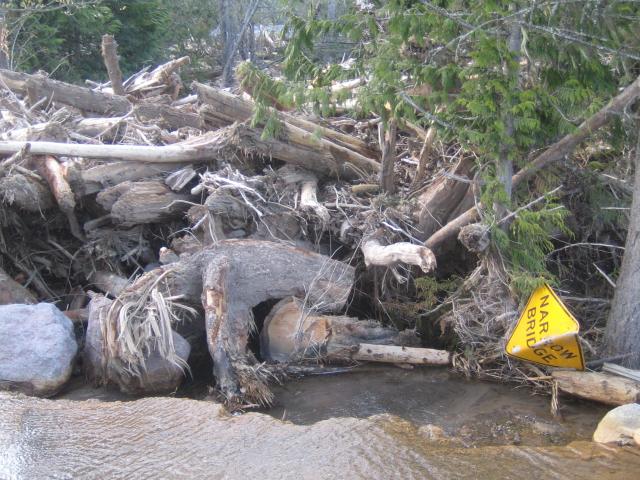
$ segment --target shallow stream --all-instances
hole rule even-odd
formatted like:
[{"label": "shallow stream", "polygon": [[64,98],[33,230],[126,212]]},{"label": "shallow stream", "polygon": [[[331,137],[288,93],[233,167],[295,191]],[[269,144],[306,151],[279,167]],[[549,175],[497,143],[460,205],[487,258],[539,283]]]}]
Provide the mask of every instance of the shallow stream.
[{"label": "shallow stream", "polygon": [[450,375],[445,369],[370,368],[332,376],[313,376],[275,388],[277,404],[269,411],[230,415],[217,403],[180,398],[161,397],[122,401],[121,394],[76,385],[52,401],[0,392],[0,479],[76,478],[323,478],[380,478],[489,479],[526,477],[624,479],[639,478],[640,449],[600,446],[589,441],[596,424],[607,409],[598,405],[562,399],[560,419],[549,415],[549,399],[506,385],[470,381]]}]

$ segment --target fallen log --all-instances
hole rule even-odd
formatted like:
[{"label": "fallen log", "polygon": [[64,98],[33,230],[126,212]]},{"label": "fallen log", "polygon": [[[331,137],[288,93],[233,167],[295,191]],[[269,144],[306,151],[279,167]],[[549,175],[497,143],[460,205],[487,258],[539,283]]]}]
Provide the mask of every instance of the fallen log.
[{"label": "fallen log", "polygon": [[[207,86],[195,81],[191,86],[197,93],[199,100],[212,108],[205,108],[202,112],[207,121],[217,127],[227,126],[235,122],[245,122],[251,118],[255,110],[254,102],[241,98],[230,93]],[[317,135],[338,145],[353,151],[369,159],[377,158],[379,151],[364,141],[354,136],[349,135],[327,128],[305,119],[285,112],[277,113],[283,121],[308,132]]]},{"label": "fallen log", "polygon": [[451,365],[451,353],[447,351],[424,348],[408,347],[393,345],[378,345],[361,343],[358,347],[350,352],[350,356],[353,360],[401,364],[428,365]]},{"label": "fallen log", "polygon": [[[39,155],[70,156],[102,159],[158,163],[197,162],[204,162],[214,159],[221,149],[228,146],[228,141],[225,136],[226,131],[208,133],[194,139],[168,146],[113,145],[78,144],[35,141],[30,143],[32,155]],[[21,142],[4,141],[0,143],[0,154],[12,154],[20,150],[25,144]]]},{"label": "fallen log", "polygon": [[119,343],[115,339],[127,337],[124,329],[137,331],[148,318],[147,314],[137,316],[137,312],[159,310],[167,311],[167,298],[180,298],[180,302],[192,306],[200,305],[205,311],[207,345],[214,360],[214,374],[218,382],[218,388],[230,403],[249,401],[260,402],[268,401],[269,397],[257,363],[247,348],[253,307],[266,300],[293,295],[307,297],[310,303],[326,310],[337,310],[345,306],[353,282],[354,269],[348,265],[308,251],[272,242],[244,240],[225,240],[212,247],[156,269],[141,276],[121,293],[109,314],[106,339],[112,339],[107,350],[108,357],[124,363],[137,361],[140,350],[148,345],[166,341],[152,331],[140,337],[133,352],[128,344]]},{"label": "fallen log", "polygon": [[204,119],[199,115],[194,113],[190,113],[168,105],[156,104],[146,102],[135,106],[133,113],[134,117],[144,123],[153,122],[162,128],[172,131],[178,130],[179,128],[188,127],[198,129],[205,129]]},{"label": "fallen log", "polygon": [[336,362],[368,361],[399,364],[450,365],[451,353],[445,351],[396,345],[400,338],[396,330],[383,327],[376,322],[343,316],[322,315],[311,312],[306,312],[300,299],[290,297],[282,300],[274,306],[265,320],[260,336],[261,354],[267,360],[281,362],[297,362],[305,360]]},{"label": "fallen log", "polygon": [[[617,118],[627,105],[640,96],[640,76],[633,83],[628,86],[617,96],[612,99],[609,103],[579,126],[576,131],[567,135],[551,146],[529,164],[512,176],[512,188],[525,181],[550,164],[560,161],[572,152],[576,147],[593,133],[609,123],[613,118]],[[458,234],[460,228],[479,219],[478,205],[469,209],[456,218],[452,220],[437,231],[425,241],[425,246],[433,249]]]},{"label": "fallen log", "polygon": [[452,214],[463,200],[469,189],[469,183],[462,181],[469,176],[474,165],[473,159],[469,157],[463,157],[444,175],[436,179],[418,199],[419,210],[417,217],[421,239],[427,239],[450,220]]},{"label": "fallen log", "polygon": [[116,224],[125,227],[162,222],[178,216],[188,210],[193,199],[192,195],[186,195],[173,192],[164,182],[159,181],[124,182],[104,190],[97,195],[96,200],[103,208],[110,212],[111,220]]},{"label": "fallen log", "polygon": [[39,213],[51,209],[55,205],[54,199],[48,186],[40,179],[35,178],[25,173],[16,173],[0,178],[0,198],[3,202],[25,211]]},{"label": "fallen log", "polygon": [[86,88],[50,79],[41,75],[32,75],[4,70],[0,70],[0,79],[11,90],[28,96],[32,105],[46,98],[45,103],[55,102],[71,106],[86,112],[91,112],[102,115],[124,115],[131,110],[131,103],[124,97],[91,90]]},{"label": "fallen log", "polygon": [[100,165],[84,170],[79,170],[76,168],[67,169],[67,178],[75,194],[80,197],[99,192],[105,189],[127,181],[134,181],[144,179],[151,179],[162,176],[180,169],[184,165],[179,163],[141,163],[121,162],[114,162]]},{"label": "fallen log", "polygon": [[632,380],[612,375],[601,373],[557,370],[552,372],[552,377],[560,390],[566,393],[590,400],[611,405],[622,405],[630,403],[635,403],[640,401],[640,383]]}]

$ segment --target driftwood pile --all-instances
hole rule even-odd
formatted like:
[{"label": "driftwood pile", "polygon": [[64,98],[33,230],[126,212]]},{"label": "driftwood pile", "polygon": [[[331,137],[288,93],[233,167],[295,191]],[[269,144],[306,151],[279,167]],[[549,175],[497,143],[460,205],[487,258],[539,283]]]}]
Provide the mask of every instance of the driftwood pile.
[{"label": "driftwood pile", "polygon": [[[435,129],[390,122],[316,118],[279,110],[274,101],[273,112],[279,119],[278,133],[268,138],[261,125],[252,125],[255,103],[247,93],[237,94],[195,82],[187,96],[177,71],[190,60],[186,56],[122,80],[112,38],[104,36],[103,53],[111,81],[83,87],[56,81],[43,75],[0,70],[0,254],[0,300],[4,303],[56,302],[73,320],[88,322],[86,370],[99,381],[118,385],[122,390],[147,392],[161,389],[145,376],[153,356],[183,370],[189,367],[175,345],[186,338],[193,347],[200,339],[213,359],[217,388],[231,403],[268,403],[271,397],[266,382],[284,369],[260,362],[248,344],[259,337],[262,360],[292,362],[373,360],[400,363],[449,364],[448,352],[410,348],[416,338],[375,322],[346,316],[348,306],[359,302],[382,306],[379,294],[408,284],[407,278],[435,271],[437,254],[440,274],[452,273],[451,265],[481,259],[479,266],[451,298],[426,314],[437,313],[465,344],[485,342],[484,358],[501,358],[501,339],[516,318],[516,306],[486,253],[489,243],[487,227],[475,223],[480,217],[474,155],[455,145],[435,145]],[[560,160],[640,94],[639,79],[576,130],[553,145],[513,176],[513,186],[526,181],[542,168]],[[254,323],[254,309],[274,307],[261,325]],[[458,357],[466,370],[480,369],[478,360]],[[497,221],[507,223],[518,210]]]},{"label": "driftwood pile", "polygon": [[[281,131],[276,138],[265,138],[261,127],[251,127],[254,106],[251,98],[195,83],[187,97],[177,71],[189,58],[175,60],[122,81],[107,37],[102,47],[111,82],[80,87],[43,76],[0,70],[0,191],[2,231],[0,249],[2,254],[0,296],[3,303],[55,302],[72,320],[88,323],[84,358],[87,372],[99,382],[114,384],[127,391],[152,392],[168,388],[166,382],[155,383],[146,372],[159,355],[170,366],[188,369],[187,360],[177,353],[178,332],[193,344],[201,340],[212,356],[217,389],[233,404],[270,402],[267,380],[287,369],[260,363],[248,346],[255,325],[252,308],[284,299],[271,314],[261,337],[263,359],[285,363],[329,361],[388,361],[407,364],[449,364],[448,352],[399,346],[416,344],[415,335],[383,327],[375,321],[340,316],[354,297],[354,281],[379,267],[394,281],[403,282],[410,271],[429,272],[435,268],[435,255],[418,241],[414,224],[415,205],[386,205],[387,197],[379,194],[380,146],[366,139],[376,125],[342,121],[342,127],[361,135],[346,133],[326,122],[280,111]],[[269,350],[269,342],[287,342],[291,350]],[[296,310],[278,313],[283,301],[295,302]],[[413,188],[406,177],[399,188]]]}]

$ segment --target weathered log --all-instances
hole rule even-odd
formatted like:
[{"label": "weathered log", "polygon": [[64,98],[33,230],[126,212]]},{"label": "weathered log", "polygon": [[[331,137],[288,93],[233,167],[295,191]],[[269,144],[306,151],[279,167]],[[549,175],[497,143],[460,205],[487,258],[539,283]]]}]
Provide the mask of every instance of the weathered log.
[{"label": "weathered log", "polygon": [[134,116],[139,120],[146,123],[152,121],[159,126],[168,130],[173,131],[183,127],[188,127],[198,129],[204,129],[204,119],[198,114],[186,112],[180,109],[167,105],[155,104],[146,102],[138,105],[134,108]]},{"label": "weathered log", "polygon": [[403,364],[426,365],[451,365],[451,353],[444,350],[440,350],[424,348],[408,347],[392,345],[378,345],[361,343],[358,348],[351,353],[351,357],[355,360],[388,363]]},{"label": "weathered log", "polygon": [[[229,125],[235,122],[245,122],[251,118],[255,109],[255,105],[252,101],[241,98],[230,93],[207,86],[195,81],[192,86],[197,93],[201,102],[213,108],[205,108],[202,112],[207,121],[218,127]],[[283,121],[308,132],[317,135],[334,143],[358,153],[364,157],[371,159],[376,158],[379,154],[378,150],[359,138],[327,128],[305,119],[280,111],[279,115]]]},{"label": "weathered log", "polygon": [[96,166],[85,170],[74,170],[68,169],[67,176],[69,182],[73,190],[78,197],[84,196],[99,192],[105,189],[127,181],[134,181],[144,179],[150,179],[162,176],[175,171],[181,168],[182,164],[176,163],[146,163],[114,162]]},{"label": "weathered log", "polygon": [[14,173],[14,174],[0,178],[0,198],[4,202],[10,205],[14,205],[18,208],[26,211],[39,213],[52,208],[55,204],[50,190],[45,183],[32,177],[32,176],[20,173]]},{"label": "weathered log", "polygon": [[345,157],[340,154],[348,150],[318,138],[312,134],[292,125],[284,123],[282,138],[274,138],[262,139],[260,131],[241,124],[229,127],[233,132],[231,143],[236,147],[243,151],[268,157],[273,157],[291,164],[299,166],[324,176],[337,176],[348,180],[358,178],[363,173],[370,173],[379,170],[379,164],[372,160],[359,156]]},{"label": "weathered log", "polygon": [[278,171],[278,175],[285,183],[290,184],[301,183],[300,198],[300,206],[302,210],[306,210],[311,212],[318,216],[325,225],[330,221],[330,215],[328,210],[325,206],[318,202],[317,196],[318,178],[312,173],[308,171],[285,166]]},{"label": "weathered log", "polygon": [[164,93],[169,93],[174,101],[177,97],[181,85],[177,84],[173,75],[176,70],[182,66],[190,63],[190,59],[187,55],[170,61],[157,67],[152,72],[144,72],[135,79],[134,81],[127,85],[126,90],[128,94],[136,96],[148,97]]},{"label": "weathered log", "polygon": [[113,36],[114,35],[104,34],[102,38],[101,50],[103,58],[111,84],[112,88],[114,94],[122,96],[125,92],[123,85],[122,73],[120,69],[117,53],[117,44]]},{"label": "weathered log", "polygon": [[371,238],[364,241],[361,248],[363,253],[366,266],[381,266],[392,267],[400,263],[419,266],[424,273],[429,272],[436,268],[436,261],[435,256],[431,250],[423,246],[413,244],[406,242],[400,242],[389,245],[383,246],[377,238]]},{"label": "weathered log", "polygon": [[[166,146],[114,145],[77,144],[35,141],[30,143],[32,155],[38,155],[71,156],[115,160],[132,161],[152,163],[204,162],[214,159],[225,148],[229,147],[228,131],[223,130],[218,132],[212,132],[177,144]],[[0,154],[12,154],[18,151],[24,146],[24,142],[0,141]]]},{"label": "weathered log", "polygon": [[[155,285],[160,294],[179,297],[181,302],[193,305],[200,303],[206,309],[207,341],[210,352],[214,359],[214,371],[221,391],[230,402],[238,402],[244,399],[260,401],[265,398],[257,367],[247,349],[252,307],[267,300],[292,295],[307,297],[310,303],[327,310],[341,309],[345,305],[353,282],[354,269],[348,265],[308,251],[272,242],[244,240],[225,240],[212,247],[146,273],[125,289],[119,297],[118,307],[111,312],[110,317],[114,329],[112,338],[119,338],[121,324],[116,321],[123,305],[144,300],[153,301],[149,293],[151,285]],[[151,335],[147,342],[156,342],[155,336]],[[140,348],[146,344],[142,338]]]},{"label": "weathered log", "polygon": [[322,315],[304,310],[301,300],[289,296],[276,304],[266,318],[260,335],[261,353],[264,359],[280,362],[320,359],[337,362],[368,361],[403,364],[444,365],[450,364],[451,353],[445,351],[394,345],[400,338],[396,330],[383,327],[376,322],[343,316]]},{"label": "weathered log", "polygon": [[[568,134],[549,148],[512,177],[512,185],[514,189],[519,184],[525,181],[550,164],[560,161],[572,152],[576,147],[593,133],[609,123],[610,119],[617,118],[627,105],[640,96],[640,76],[634,82],[627,87],[617,96],[595,114],[580,125],[575,132]],[[473,206],[457,217],[449,222],[427,239],[425,245],[432,249],[436,247],[457,234],[462,227],[479,219],[478,206]]]},{"label": "weathered log", "polygon": [[142,224],[158,223],[175,217],[187,211],[193,198],[189,195],[175,193],[161,181],[148,181],[144,182],[125,182],[101,191],[96,198],[97,202],[110,213],[113,222],[124,227]]},{"label": "weathered log", "polygon": [[552,372],[552,376],[561,391],[583,398],[611,405],[622,405],[630,403],[635,403],[640,401],[640,383],[629,379],[603,373],[556,370]]},{"label": "weathered log", "polygon": [[47,103],[52,101],[72,106],[84,111],[104,115],[123,115],[131,111],[131,104],[126,98],[119,96],[96,91],[47,78],[41,75],[32,75],[4,70],[0,70],[0,79],[13,91],[28,95],[32,104],[44,98]]},{"label": "weathered log", "polygon": [[33,304],[37,303],[37,298],[26,288],[17,282],[12,278],[0,267],[0,305],[17,304]]},{"label": "weathered log", "polygon": [[10,130],[0,135],[1,140],[21,141],[22,142],[36,140],[46,140],[60,142],[66,141],[68,137],[67,133],[63,126],[55,122],[47,122],[32,125],[28,127]]},{"label": "weathered log", "polygon": [[474,165],[473,159],[469,157],[463,157],[450,169],[448,173],[435,180],[429,187],[418,199],[418,204],[420,208],[417,218],[419,226],[421,239],[426,239],[449,221],[453,212],[461,202],[469,189],[469,184],[462,181],[469,176]]}]

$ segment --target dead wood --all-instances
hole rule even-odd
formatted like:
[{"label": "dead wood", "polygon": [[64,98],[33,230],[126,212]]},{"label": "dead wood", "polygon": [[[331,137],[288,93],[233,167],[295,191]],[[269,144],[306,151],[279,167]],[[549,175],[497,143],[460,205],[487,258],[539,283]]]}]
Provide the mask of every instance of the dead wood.
[{"label": "dead wood", "polygon": [[[235,122],[245,122],[251,118],[255,110],[254,102],[234,95],[227,92],[210,87],[194,81],[192,86],[197,93],[200,100],[206,106],[201,112],[208,122],[217,127],[229,125]],[[306,119],[281,111],[278,116],[285,122],[307,132],[312,133],[337,145],[353,151],[370,160],[379,156],[376,148],[371,146],[366,142],[356,137],[324,127]]]},{"label": "dead wood", "polygon": [[474,162],[472,158],[464,156],[446,173],[435,180],[423,194],[418,198],[419,212],[417,216],[421,239],[426,239],[448,222],[454,211],[462,201],[471,186],[463,180],[468,179],[474,166]]},{"label": "dead wood", "polygon": [[86,112],[90,112],[101,115],[124,115],[131,110],[131,103],[124,97],[96,91],[70,84],[50,79],[41,75],[32,75],[4,70],[0,70],[0,78],[12,91],[28,96],[32,104],[44,99],[46,103],[55,102],[74,107]]},{"label": "dead wood", "polygon": [[436,268],[436,261],[435,256],[431,250],[423,246],[413,244],[406,242],[400,242],[389,245],[382,245],[377,238],[373,237],[364,241],[361,248],[363,253],[366,266],[379,266],[392,267],[400,263],[419,266],[424,273],[432,271]]},{"label": "dead wood", "polygon": [[426,132],[423,141],[423,145],[420,152],[418,160],[418,166],[413,181],[413,185],[419,185],[423,180],[426,173],[426,170],[429,159],[433,151],[433,145],[436,135],[436,129],[432,125]]},{"label": "dead wood", "polygon": [[175,193],[161,181],[147,181],[145,182],[124,182],[112,187],[106,188],[97,195],[96,200],[106,210],[110,212],[111,220],[116,224],[125,227],[141,224],[159,223],[178,216],[185,212],[191,206],[192,196]]},{"label": "dead wood", "polygon": [[172,106],[146,102],[135,106],[133,113],[134,117],[144,123],[153,123],[167,130],[174,131],[184,127],[187,127],[201,130],[205,127],[203,118],[198,114],[187,112]]},{"label": "dead wood", "polygon": [[53,197],[49,188],[41,179],[37,179],[25,173],[16,173],[0,178],[0,198],[5,203],[9,205],[13,205],[21,210],[38,213],[50,209],[55,205]]},{"label": "dead wood", "polygon": [[557,383],[559,389],[564,392],[572,395],[610,405],[623,405],[640,401],[640,383],[629,379],[603,373],[555,370],[552,373],[553,380]]},{"label": "dead wood", "polygon": [[[228,146],[227,131],[219,131],[209,133],[181,143],[165,146],[115,145],[74,144],[68,143],[44,142],[30,142],[32,154],[37,155],[72,156],[90,158],[154,163],[203,162],[215,159],[220,150]],[[17,142],[5,141],[0,143],[0,154],[12,154],[18,151],[24,146],[24,142]]]},{"label": "dead wood", "polygon": [[180,67],[190,63],[190,58],[186,56],[168,62],[157,67],[152,72],[143,72],[130,83],[126,85],[126,90],[127,94],[137,97],[147,98],[163,94],[169,94],[172,100],[176,100],[183,84],[175,73]]},{"label": "dead wood", "polygon": [[261,353],[268,360],[280,362],[298,362],[304,360],[322,360],[333,362],[371,361],[389,363],[400,363],[440,365],[450,364],[450,352],[410,347],[394,344],[403,338],[396,330],[384,327],[374,321],[342,316],[323,315],[305,310],[302,300],[290,297],[277,303],[266,318],[260,335]]},{"label": "dead wood", "polygon": [[96,193],[106,188],[111,187],[126,181],[134,181],[144,179],[151,179],[162,176],[180,169],[183,164],[175,163],[146,163],[114,162],[96,166],[85,170],[80,170],[76,167],[67,170],[67,178],[75,194],[80,197]]},{"label": "dead wood", "polygon": [[113,36],[105,33],[102,37],[101,51],[103,58],[114,94],[122,96],[125,92],[123,85],[122,73],[120,69],[117,53],[117,44]]},{"label": "dead wood", "polygon": [[[352,267],[324,256],[300,249],[272,242],[244,240],[225,240],[210,248],[198,252],[145,274],[124,290],[118,298],[118,304],[109,315],[114,339],[123,334],[116,321],[124,305],[153,301],[147,292],[153,287],[162,295],[179,297],[181,302],[192,305],[200,303],[205,310],[208,346],[214,361],[214,370],[221,392],[232,402],[241,402],[244,398],[254,401],[264,400],[258,366],[248,351],[247,342],[251,325],[251,308],[265,300],[293,295],[307,298],[309,303],[322,310],[337,310],[344,307],[353,283],[354,271]],[[150,338],[141,340],[140,348],[144,347],[146,341],[157,341],[152,334]],[[112,351],[112,355],[117,356],[117,349]]]},{"label": "dead wood", "polygon": [[[596,131],[608,124],[610,120],[618,116],[628,104],[640,96],[640,76],[622,92],[595,114],[580,125],[575,132],[567,135],[551,146],[528,165],[512,176],[512,188],[525,181],[550,164],[561,161],[568,155],[581,143]],[[459,233],[460,228],[479,219],[479,213],[475,205],[437,231],[425,241],[426,246],[432,249]]]},{"label": "dead wood", "polygon": [[130,283],[127,279],[112,272],[100,271],[94,271],[88,278],[89,282],[89,287],[94,287],[107,294],[115,296],[119,295]]},{"label": "dead wood", "polygon": [[33,304],[37,303],[37,298],[26,288],[17,282],[7,274],[4,270],[0,268],[0,305],[17,304]]},{"label": "dead wood", "polygon": [[396,186],[394,170],[396,158],[395,150],[397,126],[395,120],[391,120],[386,124],[381,122],[378,126],[378,137],[381,153],[381,167],[379,179],[380,184],[380,188],[383,193],[391,194],[395,193]]}]

